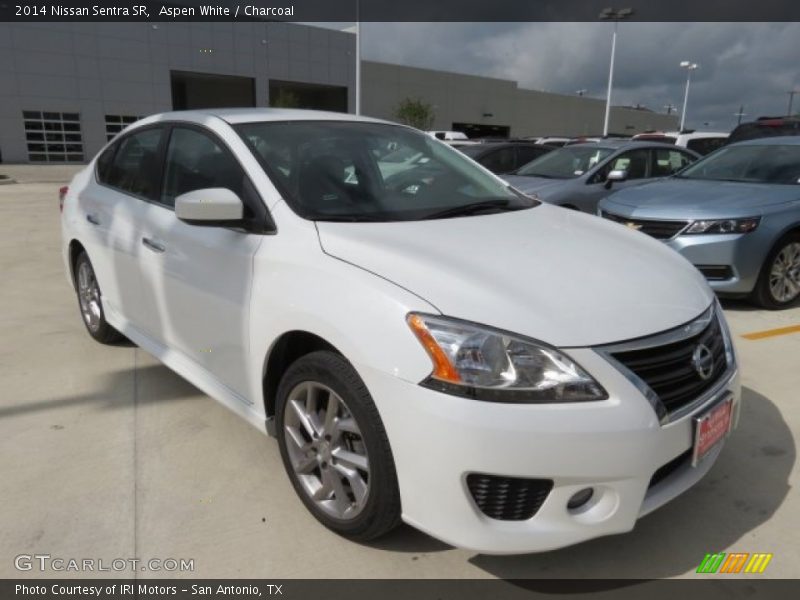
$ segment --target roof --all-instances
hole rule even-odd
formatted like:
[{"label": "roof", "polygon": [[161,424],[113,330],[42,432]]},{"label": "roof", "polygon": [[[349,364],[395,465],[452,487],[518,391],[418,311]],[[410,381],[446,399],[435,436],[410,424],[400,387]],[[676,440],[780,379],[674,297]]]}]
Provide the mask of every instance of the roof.
[{"label": "roof", "polygon": [[355,121],[377,123],[390,123],[387,121],[345,113],[299,109],[277,108],[220,108],[196,110],[166,112],[150,116],[139,123],[171,120],[201,121],[210,117],[217,117],[231,124],[271,121],[300,121],[304,120],[313,121]]},{"label": "roof", "polygon": [[734,143],[730,146],[751,145],[768,145],[772,146],[791,145],[800,145],[800,136],[771,136],[769,137],[755,138],[753,139]]}]

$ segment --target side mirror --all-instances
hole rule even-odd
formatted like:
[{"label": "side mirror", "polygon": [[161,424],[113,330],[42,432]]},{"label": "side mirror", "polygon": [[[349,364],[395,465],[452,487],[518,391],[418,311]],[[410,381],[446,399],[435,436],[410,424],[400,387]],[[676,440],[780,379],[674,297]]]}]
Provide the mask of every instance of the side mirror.
[{"label": "side mirror", "polygon": [[610,189],[615,181],[620,182],[627,180],[628,174],[626,170],[616,169],[609,172],[606,178],[605,185],[606,189]]},{"label": "side mirror", "polygon": [[207,188],[191,191],[176,197],[175,202],[175,213],[178,219],[193,225],[218,226],[231,226],[242,220],[244,212],[244,206],[237,194],[227,188]]}]

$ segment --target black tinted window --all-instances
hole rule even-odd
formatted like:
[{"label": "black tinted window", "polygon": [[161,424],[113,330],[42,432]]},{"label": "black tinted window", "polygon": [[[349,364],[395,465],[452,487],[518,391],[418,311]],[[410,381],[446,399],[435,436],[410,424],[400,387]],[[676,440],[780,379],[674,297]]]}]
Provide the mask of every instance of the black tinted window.
[{"label": "black tinted window", "polygon": [[104,183],[129,193],[151,199],[157,199],[158,166],[158,150],[162,133],[162,128],[154,128],[135,133],[124,138],[118,143],[118,149],[109,168],[106,169]]},{"label": "black tinted window", "polygon": [[99,156],[96,163],[97,175],[100,182],[103,183],[108,184],[108,177],[110,173],[110,169],[117,146],[117,144],[112,144]]},{"label": "black tinted window", "polygon": [[726,144],[728,138],[721,137],[717,138],[700,138],[692,139],[687,142],[687,148],[692,150],[702,155],[708,154]]},{"label": "black tinted window", "polygon": [[172,130],[167,151],[163,191],[161,197],[161,203],[172,207],[177,196],[195,190],[207,188],[226,188],[237,194],[240,198],[244,198],[243,187],[245,175],[243,170],[231,153],[212,137],[197,130],[179,127]]},{"label": "black tinted window", "polygon": [[511,147],[506,147],[492,151],[478,160],[478,162],[491,171],[495,173],[506,173],[515,169],[515,150]]},{"label": "black tinted window", "polygon": [[517,162],[518,168],[528,163],[551,150],[545,146],[533,147],[535,146],[521,146],[517,148]]}]

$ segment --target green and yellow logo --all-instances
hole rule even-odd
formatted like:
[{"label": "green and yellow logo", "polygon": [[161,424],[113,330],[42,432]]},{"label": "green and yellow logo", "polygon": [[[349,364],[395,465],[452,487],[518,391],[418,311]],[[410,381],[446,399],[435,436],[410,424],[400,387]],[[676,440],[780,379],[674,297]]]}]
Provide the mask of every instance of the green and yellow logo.
[{"label": "green and yellow logo", "polygon": [[714,554],[708,553],[697,568],[697,573],[706,574],[727,573],[731,574],[746,573],[763,573],[774,555],[770,553],[716,553]]}]

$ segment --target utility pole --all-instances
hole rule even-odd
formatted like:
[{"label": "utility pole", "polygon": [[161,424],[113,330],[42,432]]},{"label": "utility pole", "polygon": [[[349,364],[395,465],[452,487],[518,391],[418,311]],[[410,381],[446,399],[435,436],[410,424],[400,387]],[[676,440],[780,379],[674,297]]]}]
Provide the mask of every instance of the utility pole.
[{"label": "utility pole", "polygon": [[744,106],[740,105],[739,111],[732,116],[738,117],[737,125],[741,124],[742,118],[742,117],[747,115],[747,114],[743,112]]},{"label": "utility pole", "polygon": [[663,109],[664,107],[666,110],[666,114],[671,116],[672,112],[672,111],[676,110],[677,107],[673,104],[671,103],[667,103],[669,104],[664,105]]},{"label": "utility pole", "polygon": [[687,69],[687,77],[685,89],[685,93],[680,124],[680,131],[684,131],[686,114],[689,94],[691,76],[691,72],[699,67],[699,65],[690,61],[682,61],[679,67]]}]

